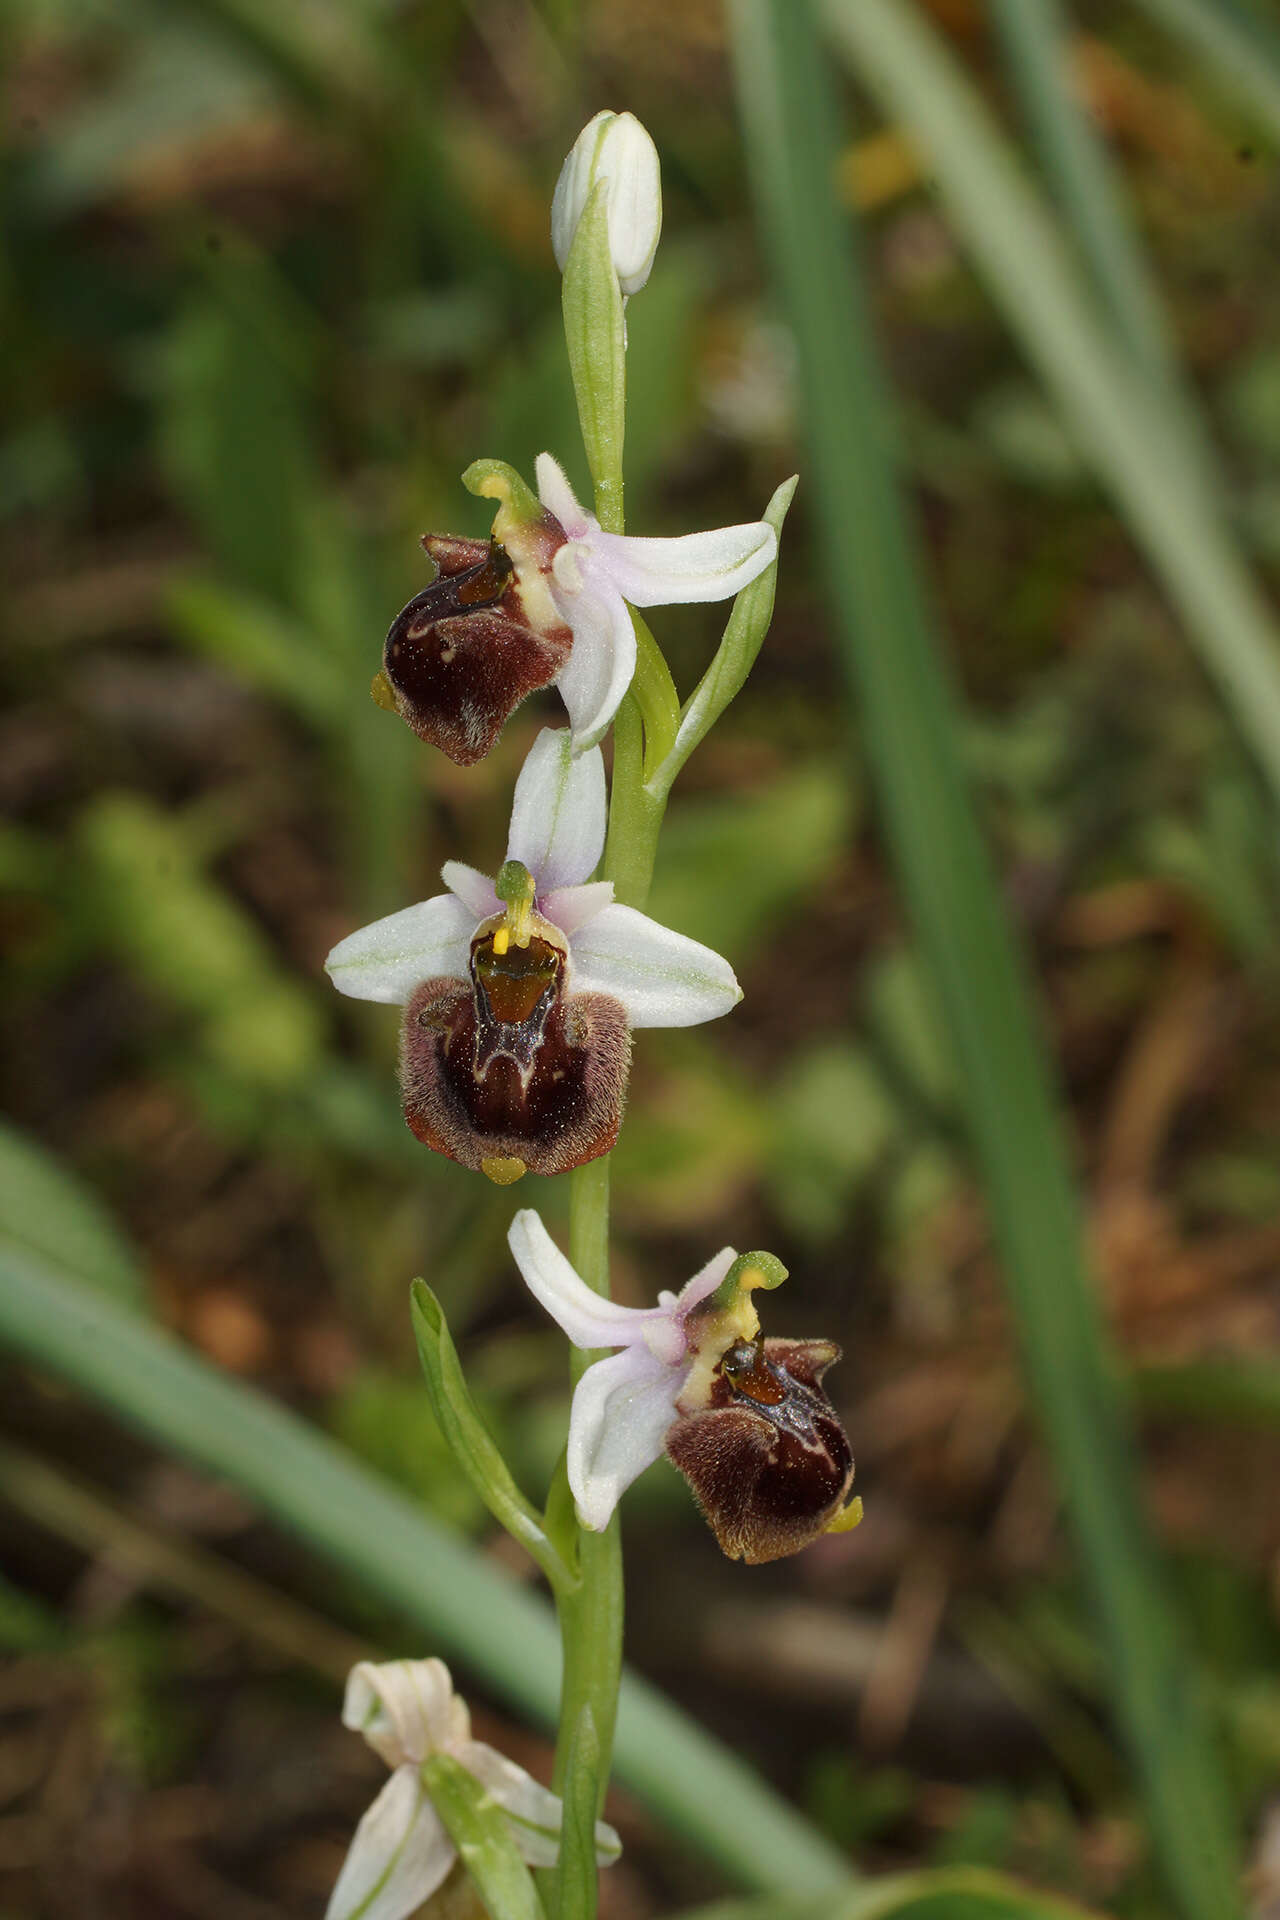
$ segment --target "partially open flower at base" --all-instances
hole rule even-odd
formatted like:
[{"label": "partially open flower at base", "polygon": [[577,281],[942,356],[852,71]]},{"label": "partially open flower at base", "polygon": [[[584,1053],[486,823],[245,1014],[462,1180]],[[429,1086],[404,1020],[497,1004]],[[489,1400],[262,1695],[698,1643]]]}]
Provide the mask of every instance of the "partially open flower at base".
[{"label": "partially open flower at base", "polygon": [[730,598],[771,564],[778,548],[773,527],[763,521],[670,538],[648,539],[610,533],[577,500],[559,464],[545,452],[537,459],[538,498],[511,467],[494,460],[475,461],[462,478],[471,491],[499,502],[489,542],[429,534],[422,539],[440,574],[396,615],[385,642],[383,672],[374,682],[375,698],[398,711],[415,732],[464,766],[488,753],[508,717],[526,696],[555,682],[569,712],[575,751],[584,752],[604,736],[635,672],[636,639],[627,603],[642,607]]},{"label": "partially open flower at base", "polygon": [[[393,1772],[361,1820],[329,1902],[325,1920],[406,1920],[445,1882],[459,1856],[457,1848],[432,1804],[421,1771],[432,1755],[446,1755],[470,1772],[507,1816],[520,1856],[532,1867],[550,1867],[559,1859],[562,1801],[495,1749],[472,1739],[467,1705],[454,1693],[448,1669],[438,1659],[359,1663],[349,1674],[342,1716],[345,1726],[360,1732]],[[599,1865],[611,1864],[621,1850],[617,1835],[605,1822],[596,1822],[595,1837]]]},{"label": "partially open flower at base", "polygon": [[586,881],[603,851],[606,782],[599,748],[575,757],[569,732],[541,732],[517,781],[506,862],[494,880],[454,861],[441,872],[450,891],[363,928],[337,945],[325,965],[344,994],[402,1004],[401,1077],[406,1121],[428,1146],[505,1185],[528,1171],[556,1175],[609,1150],[617,1137],[625,1097],[633,1027],[693,1025],[728,1012],[742,995],[728,963],[709,949],[613,901],[612,883]]},{"label": "partially open flower at base", "polygon": [[762,1338],[751,1294],[786,1277],[773,1257],[723,1249],[677,1295],[664,1291],[654,1309],[630,1309],[592,1293],[551,1240],[536,1211],[518,1212],[509,1233],[510,1248],[529,1288],[579,1348],[610,1346],[623,1350],[588,1367],[574,1392],[566,1468],[581,1524],[595,1531],[607,1525],[622,1492],[664,1449],[686,1477],[724,1553],[756,1564],[793,1553],[822,1535],[858,1524],[860,1502],[846,1506],[855,1468],[847,1438],[820,1381],[841,1350],[831,1342]]}]

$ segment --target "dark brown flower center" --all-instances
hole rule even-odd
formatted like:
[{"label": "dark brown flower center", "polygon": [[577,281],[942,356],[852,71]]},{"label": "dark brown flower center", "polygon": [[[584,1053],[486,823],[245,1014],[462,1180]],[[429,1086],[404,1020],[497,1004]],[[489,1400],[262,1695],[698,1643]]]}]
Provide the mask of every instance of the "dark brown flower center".
[{"label": "dark brown flower center", "polygon": [[544,994],[554,989],[563,969],[563,956],[549,943],[533,935],[524,948],[508,942],[500,953],[496,946],[502,944],[497,934],[489,934],[476,943],[472,953],[472,970],[477,983],[484,992],[492,1018],[502,1023],[522,1025],[530,1019]]}]

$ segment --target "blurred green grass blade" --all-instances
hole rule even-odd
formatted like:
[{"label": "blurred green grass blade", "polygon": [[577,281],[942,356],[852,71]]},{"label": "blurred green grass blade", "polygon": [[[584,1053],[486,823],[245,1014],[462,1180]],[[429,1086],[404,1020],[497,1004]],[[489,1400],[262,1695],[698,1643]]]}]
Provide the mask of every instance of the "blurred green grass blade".
[{"label": "blurred green grass blade", "polygon": [[91,1192],[36,1141],[0,1119],[0,1240],[29,1249],[130,1307],[142,1308],[146,1301],[146,1281],[139,1264],[108,1213]]},{"label": "blurred green grass blade", "polygon": [[934,180],[958,232],[1027,357],[1034,364],[1183,619],[1206,671],[1214,678],[1238,728],[1280,799],[1280,631],[1199,479],[1199,467],[1146,385],[1134,378],[1128,354],[1113,340],[1047,209],[1027,181],[1011,145],[1002,137],[969,78],[914,6],[900,0],[817,0],[833,38],[860,78],[904,126],[930,163]]},{"label": "blurred green grass blade", "polygon": [[1164,311],[1149,275],[1100,137],[1072,90],[1070,24],[1058,0],[993,0],[993,15],[1005,59],[1045,173],[1114,326],[1138,366],[1163,384],[1166,398],[1185,404]]},{"label": "blurred green grass blade", "polygon": [[832,188],[839,145],[830,85],[810,8],[775,0],[736,0],[736,54],[746,130],[763,220],[778,267],[798,344],[804,409],[832,604],[898,872],[939,994],[1024,1355],[1031,1400],[1043,1422],[1105,1635],[1116,1711],[1136,1761],[1155,1845],[1182,1912],[1199,1920],[1224,1920],[1237,1913],[1234,1833],[1212,1737],[1147,1537],[1115,1361],[1084,1264],[1081,1228],[1055,1102],[1032,1016],[1030,989],[982,844],[961,766],[960,729],[921,584],[925,572],[896,489],[889,404],[861,280]]},{"label": "blurred green grass blade", "polygon": [[1191,43],[1217,67],[1225,80],[1247,98],[1276,138],[1280,138],[1280,28],[1274,18],[1266,18],[1259,9],[1238,0],[1137,0],[1153,18]]},{"label": "blurred green grass blade", "polygon": [[1138,1367],[1135,1374],[1135,1389],[1143,1412],[1188,1414],[1217,1419],[1234,1424],[1271,1428],[1280,1427],[1280,1361],[1266,1357],[1236,1355],[1230,1358],[1207,1358],[1182,1362],[1152,1363]]},{"label": "blurred green grass blade", "polygon": [[677,1920],[1090,1920],[1090,1913],[1073,1902],[1022,1886],[998,1873],[979,1868],[942,1868],[891,1876],[868,1883],[827,1901],[760,1899],[719,1903],[679,1915]]},{"label": "blurred green grass blade", "polygon": [[[547,1603],[492,1567],[324,1436],[266,1397],[221,1374],[171,1338],[24,1248],[0,1244],[0,1341],[114,1409],[128,1424],[238,1486],[326,1559],[350,1572],[421,1630],[423,1643],[412,1651],[460,1659],[508,1702],[545,1726],[555,1726],[558,1706],[559,1640]],[[666,1824],[742,1886],[817,1893],[848,1878],[843,1856],[748,1768],[654,1689],[631,1675],[624,1682],[615,1758],[618,1775]]]}]

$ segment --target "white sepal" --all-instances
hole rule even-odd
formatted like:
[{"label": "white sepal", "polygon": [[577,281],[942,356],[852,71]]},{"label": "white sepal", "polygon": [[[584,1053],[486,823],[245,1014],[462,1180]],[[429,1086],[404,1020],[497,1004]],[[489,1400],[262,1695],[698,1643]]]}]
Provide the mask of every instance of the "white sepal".
[{"label": "white sepal", "polygon": [[404,1004],[423,980],[439,975],[466,977],[470,942],[476,918],[453,892],[413,905],[356,931],[335,946],[324,964],[336,988],[346,995],[379,1002]]},{"label": "white sepal", "polygon": [[580,752],[569,730],[542,729],[529,753],[516,782],[506,858],[522,862],[534,877],[539,894],[585,882],[599,860],[604,846],[607,807],[603,761],[599,751]]},{"label": "white sepal", "polygon": [[556,681],[571,722],[575,750],[583,754],[604,737],[633,678],[636,661],[636,637],[630,614],[620,594],[607,586],[599,593],[588,584],[571,594],[554,587],[557,602],[575,634],[571,655]]},{"label": "white sepal", "polygon": [[[532,1778],[525,1770],[485,1743],[471,1741],[456,1753],[463,1766],[482,1784],[506,1815],[522,1858],[532,1867],[554,1866],[558,1858],[563,1807],[559,1798]],[[621,1852],[621,1843],[614,1829],[602,1820],[594,1828],[598,1863],[609,1865]]]},{"label": "white sepal", "polygon": [[735,595],[770,565],[777,553],[777,536],[768,522],[760,521],[668,538],[648,538],[599,532],[592,535],[593,558],[626,600],[640,607],[719,600]]},{"label": "white sepal", "polygon": [[424,1791],[416,1767],[408,1764],[396,1768],[360,1822],[326,1910],[326,1920],[406,1920],[445,1880],[456,1856],[454,1845]]},{"label": "white sepal", "polygon": [[515,1214],[508,1232],[508,1243],[526,1284],[575,1345],[585,1349],[625,1345],[638,1336],[638,1323],[660,1317],[660,1309],[644,1310],[629,1308],[594,1293],[583,1281],[550,1236],[538,1213],[532,1209],[522,1209]]},{"label": "white sepal", "polygon": [[634,909],[615,904],[606,907],[574,935],[571,948],[575,991],[608,993],[624,1006],[630,1027],[689,1026],[726,1014],[743,996],[728,961],[706,946],[662,926]]},{"label": "white sepal", "polygon": [[664,1364],[641,1346],[632,1346],[590,1366],[579,1381],[572,1403],[566,1466],[581,1525],[598,1532],[607,1525],[621,1495],[640,1473],[662,1454],[666,1434],[676,1418],[675,1400],[687,1369]]},{"label": "white sepal", "polygon": [[391,1769],[407,1763],[419,1765],[430,1752],[469,1738],[470,1724],[467,1706],[454,1692],[449,1671],[440,1659],[358,1662],[348,1676],[342,1712],[343,1725],[360,1733]]}]

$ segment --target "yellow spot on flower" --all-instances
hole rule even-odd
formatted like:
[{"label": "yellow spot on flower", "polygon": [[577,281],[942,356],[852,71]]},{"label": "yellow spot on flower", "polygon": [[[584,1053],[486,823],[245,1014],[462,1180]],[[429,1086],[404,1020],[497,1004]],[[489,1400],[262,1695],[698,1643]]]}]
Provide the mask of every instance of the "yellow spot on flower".
[{"label": "yellow spot on flower", "polygon": [[490,1181],[499,1186],[510,1186],[523,1177],[527,1170],[525,1161],[517,1157],[482,1158],[481,1171]]},{"label": "yellow spot on flower", "polygon": [[841,1534],[852,1531],[860,1524],[864,1516],[863,1503],[861,1497],[855,1497],[850,1503],[834,1516],[823,1531],[828,1534]]},{"label": "yellow spot on flower", "polygon": [[394,691],[385,671],[380,670],[373,678],[370,689],[371,696],[375,704],[387,711],[398,712],[398,707]]},{"label": "yellow spot on flower", "polygon": [[508,927],[504,925],[495,931],[492,944],[494,954],[498,956],[504,956],[509,949],[510,939]]}]

